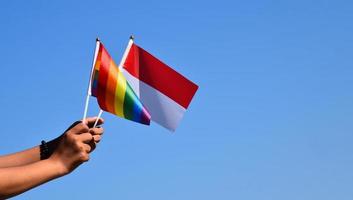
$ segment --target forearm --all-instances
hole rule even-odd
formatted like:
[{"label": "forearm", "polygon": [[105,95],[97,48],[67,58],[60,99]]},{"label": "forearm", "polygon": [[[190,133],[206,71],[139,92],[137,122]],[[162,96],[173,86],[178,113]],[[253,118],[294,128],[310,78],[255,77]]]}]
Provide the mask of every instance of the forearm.
[{"label": "forearm", "polygon": [[16,167],[0,168],[0,199],[8,198],[19,194],[39,185],[63,175],[64,175],[64,171],[61,165],[49,159],[41,161],[37,162],[28,165]]},{"label": "forearm", "polygon": [[3,156],[0,156],[0,168],[9,167],[20,166],[29,164],[40,160],[40,150],[39,146],[35,146],[35,147],[19,152]]},{"label": "forearm", "polygon": [[[40,160],[40,147],[39,145],[29,149],[11,154],[3,156],[0,156],[0,168],[9,167],[21,166],[29,164],[36,162]],[[51,154],[55,149],[57,145],[60,137],[47,143],[49,147],[50,151]]]}]

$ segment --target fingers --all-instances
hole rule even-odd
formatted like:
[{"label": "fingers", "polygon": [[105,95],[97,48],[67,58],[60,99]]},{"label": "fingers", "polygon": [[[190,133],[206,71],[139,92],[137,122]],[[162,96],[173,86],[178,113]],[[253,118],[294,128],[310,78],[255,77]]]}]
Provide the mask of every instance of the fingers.
[{"label": "fingers", "polygon": [[79,134],[88,132],[89,131],[89,127],[85,124],[81,122],[77,123],[73,123],[76,124],[76,125],[71,128],[70,131],[71,131],[75,134]]},{"label": "fingers", "polygon": [[97,133],[99,134],[85,133],[83,133],[77,136],[81,142],[82,141],[83,143],[87,143],[87,144],[92,141],[96,142],[94,143],[99,143],[102,137],[101,132]]},{"label": "fingers", "polygon": [[97,128],[92,128],[88,131],[93,135],[102,135],[104,131],[105,130],[101,127],[95,127]]},{"label": "fingers", "polygon": [[101,127],[97,127],[95,128],[91,128],[89,132],[93,135],[94,141],[95,143],[99,143],[101,139],[102,133],[103,135],[104,129]]},{"label": "fingers", "polygon": [[[85,148],[86,152],[90,153],[91,152],[96,148],[96,143],[99,143],[101,139],[101,135],[93,135],[90,133],[84,133],[77,136],[77,138],[82,142],[84,146],[86,146]],[[87,145],[91,147],[89,148],[87,148]]]},{"label": "fingers", "polygon": [[[101,141],[101,136],[105,130],[101,127],[89,128],[95,125],[94,124],[97,118],[97,117],[86,118],[85,122],[79,121],[73,123],[63,136],[68,142],[69,143],[68,147],[72,147],[72,145],[76,147],[75,148],[79,153],[82,158],[82,159],[79,160],[87,161],[89,158],[89,154],[96,149],[96,144]],[[103,119],[99,118],[98,123],[96,124],[100,125],[104,123]]]},{"label": "fingers", "polygon": [[84,152],[88,153],[92,152],[95,148],[95,144],[93,136],[89,133],[84,133],[76,136],[79,142],[79,144],[77,145],[81,146],[81,150],[85,151]]},{"label": "fingers", "polygon": [[91,150],[90,152],[94,151],[96,147],[96,142],[93,140],[91,140],[88,145],[90,146]]},{"label": "fingers", "polygon": [[[93,127],[94,124],[97,119],[97,117],[91,117],[87,118],[84,120],[86,125],[90,126],[88,127]],[[104,123],[104,119],[103,118],[99,118],[97,125],[98,126]]]},{"label": "fingers", "polygon": [[99,143],[101,139],[101,135],[93,135],[93,138],[95,143]]},{"label": "fingers", "polygon": [[83,133],[77,136],[80,141],[82,141],[82,142],[87,144],[94,139],[92,135],[93,134],[87,133]]},{"label": "fingers", "polygon": [[87,144],[83,144],[83,147],[86,153],[91,153],[89,152],[93,151],[93,149],[91,145]]},{"label": "fingers", "polygon": [[[94,135],[101,135],[103,132],[103,128],[99,127],[91,128],[91,130],[90,131],[90,127],[93,127],[94,124],[97,118],[98,117],[95,117],[85,118],[84,122],[80,121],[78,121],[74,123],[69,127],[68,131],[70,131],[74,133],[75,134],[80,134],[89,132],[93,134]],[[100,117],[97,124],[98,126],[104,123],[104,120],[101,118]]]}]

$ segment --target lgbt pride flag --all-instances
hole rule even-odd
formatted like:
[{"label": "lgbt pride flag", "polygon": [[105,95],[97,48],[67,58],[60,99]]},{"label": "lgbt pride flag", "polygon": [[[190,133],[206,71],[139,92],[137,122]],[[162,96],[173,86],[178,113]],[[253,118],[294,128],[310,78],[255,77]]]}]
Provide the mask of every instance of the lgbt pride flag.
[{"label": "lgbt pride flag", "polygon": [[136,94],[134,92],[124,76],[115,63],[101,42],[97,40],[98,48],[96,50],[96,54],[93,72],[92,73],[92,79],[90,87],[90,94],[97,98],[100,108],[105,111],[121,117],[127,119],[144,124],[149,125],[151,117],[147,110],[140,101]]},{"label": "lgbt pride flag", "polygon": [[188,107],[192,99],[198,88],[198,86],[143,49],[134,43],[131,38],[130,41],[123,57],[123,60],[120,67],[124,67],[122,71],[134,91],[148,110],[151,115],[151,120],[174,132],[177,127]]}]

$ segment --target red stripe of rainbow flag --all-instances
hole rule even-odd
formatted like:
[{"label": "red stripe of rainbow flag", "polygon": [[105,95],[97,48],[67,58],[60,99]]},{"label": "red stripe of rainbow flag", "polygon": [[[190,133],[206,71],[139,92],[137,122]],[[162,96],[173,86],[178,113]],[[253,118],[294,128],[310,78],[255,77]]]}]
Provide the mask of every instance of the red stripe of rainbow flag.
[{"label": "red stripe of rainbow flag", "polygon": [[96,97],[99,105],[101,109],[108,112],[121,117],[127,119],[144,124],[149,125],[150,123],[151,117],[149,113],[140,101],[123,75],[101,42],[100,43],[99,48],[94,68],[92,85],[91,86],[91,90],[92,96]]}]

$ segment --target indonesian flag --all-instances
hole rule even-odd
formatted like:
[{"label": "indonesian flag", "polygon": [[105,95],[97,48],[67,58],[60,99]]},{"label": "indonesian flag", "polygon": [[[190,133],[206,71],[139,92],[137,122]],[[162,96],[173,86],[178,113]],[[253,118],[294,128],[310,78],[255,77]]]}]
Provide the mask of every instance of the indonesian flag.
[{"label": "indonesian flag", "polygon": [[136,45],[130,40],[129,44],[126,50],[120,67],[124,68],[122,71],[135,93],[149,112],[152,120],[164,127],[172,131],[176,129],[191,101],[198,88],[198,86],[174,70],[152,55],[140,47]]}]

